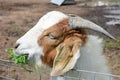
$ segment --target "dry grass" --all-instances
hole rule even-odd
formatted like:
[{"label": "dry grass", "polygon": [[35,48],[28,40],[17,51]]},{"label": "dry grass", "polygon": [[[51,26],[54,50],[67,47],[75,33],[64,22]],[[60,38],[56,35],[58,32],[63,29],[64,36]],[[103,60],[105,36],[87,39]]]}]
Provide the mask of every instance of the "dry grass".
[{"label": "dry grass", "polygon": [[120,75],[120,39],[118,36],[117,41],[110,41],[110,40],[105,42],[106,49],[105,50],[105,55],[106,55],[108,60],[108,64],[110,67],[113,74]]}]

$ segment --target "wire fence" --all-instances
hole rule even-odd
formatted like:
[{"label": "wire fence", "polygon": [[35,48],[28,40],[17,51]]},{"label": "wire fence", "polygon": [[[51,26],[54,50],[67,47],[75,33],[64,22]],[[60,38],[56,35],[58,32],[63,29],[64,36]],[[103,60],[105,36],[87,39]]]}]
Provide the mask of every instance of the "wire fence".
[{"label": "wire fence", "polygon": [[[18,66],[14,64],[14,61],[8,60],[0,59],[0,80],[45,80],[43,79],[39,79],[41,78],[39,74],[32,72],[25,71],[21,66]],[[47,78],[46,80],[48,80]]]},{"label": "wire fence", "polygon": [[[20,67],[22,66],[17,66],[13,64],[14,61],[7,60],[1,59],[0,60],[0,80],[45,80],[49,80],[49,76],[48,74],[46,79],[45,78],[41,78],[41,76],[44,76],[42,75],[38,75],[35,73],[26,72],[25,70]],[[120,80],[120,76],[116,75],[102,73],[90,71],[82,70],[73,70],[72,74],[73,73],[74,75],[74,72],[78,74],[74,76],[75,75],[71,76],[64,76],[65,80],[98,80],[98,78],[102,80],[103,77],[107,79],[105,80]],[[53,80],[57,80],[55,79],[50,79]]]},{"label": "wire fence", "polygon": [[[76,76],[69,77],[71,76],[65,76],[65,80],[120,80],[120,76],[119,75],[115,75],[104,73],[96,72],[92,71],[80,70],[75,70],[73,71],[78,72],[77,78]],[[79,76],[78,77],[78,75],[79,75]]]},{"label": "wire fence", "polygon": [[[16,80],[16,79],[12,78],[10,74],[11,74],[10,71],[11,66],[13,68],[17,70],[18,68],[19,70],[19,67],[12,66],[9,64],[14,63],[12,61],[8,60],[6,60],[0,59],[0,80]],[[19,76],[17,78],[17,80],[21,80],[19,78]],[[20,75],[19,74],[19,72],[18,70],[17,75]],[[17,68],[17,69],[16,69],[16,68]]]}]

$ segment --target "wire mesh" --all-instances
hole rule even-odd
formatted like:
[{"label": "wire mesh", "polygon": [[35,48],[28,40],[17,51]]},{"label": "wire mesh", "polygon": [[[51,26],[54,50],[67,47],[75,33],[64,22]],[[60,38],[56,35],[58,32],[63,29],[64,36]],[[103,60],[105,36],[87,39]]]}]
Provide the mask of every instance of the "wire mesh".
[{"label": "wire mesh", "polygon": [[80,70],[75,70],[73,71],[78,72],[77,75],[78,73],[77,77],[75,76],[64,76],[65,80],[120,80],[120,76],[118,75],[114,75],[106,73],[96,72],[92,71]]},{"label": "wire mesh", "polygon": [[[45,77],[47,76],[48,78],[48,75],[38,75],[35,73],[25,72],[27,71],[23,70],[20,66],[16,66],[12,63],[15,61],[6,60],[2,59],[0,59],[0,80],[49,80],[49,78],[46,79],[44,78],[41,79],[41,76],[45,76]],[[120,76],[119,75],[115,75],[103,73],[91,71],[81,70],[76,70],[76,69],[72,72],[73,74],[76,73],[78,74],[74,76],[75,75],[71,76],[67,75],[68,76],[64,76],[65,80],[97,80],[101,78],[101,80],[102,80],[103,77],[107,79],[105,80],[120,80]],[[55,79],[50,79],[53,80],[57,80]]]},{"label": "wire mesh", "polygon": [[21,66],[16,66],[14,63],[14,61],[8,60],[0,59],[0,80],[40,80],[40,75],[32,72],[33,73],[25,71]]}]

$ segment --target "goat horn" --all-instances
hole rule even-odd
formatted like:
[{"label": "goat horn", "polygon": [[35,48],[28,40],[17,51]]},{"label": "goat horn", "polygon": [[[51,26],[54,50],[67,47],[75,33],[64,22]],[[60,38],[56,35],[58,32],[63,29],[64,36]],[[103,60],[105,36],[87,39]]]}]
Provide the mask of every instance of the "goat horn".
[{"label": "goat horn", "polygon": [[101,27],[94,23],[88,20],[87,20],[75,15],[70,15],[69,20],[69,24],[71,28],[77,28],[75,27],[82,28],[86,28],[90,29],[103,33],[111,38],[115,40],[115,38],[105,30]]}]

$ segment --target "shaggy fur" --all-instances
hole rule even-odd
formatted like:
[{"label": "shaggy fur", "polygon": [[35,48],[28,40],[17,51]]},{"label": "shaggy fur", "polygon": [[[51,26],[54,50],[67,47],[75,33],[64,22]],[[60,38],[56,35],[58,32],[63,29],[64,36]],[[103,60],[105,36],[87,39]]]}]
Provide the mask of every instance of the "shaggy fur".
[{"label": "shaggy fur", "polygon": [[[87,26],[87,28],[95,30],[103,33],[111,37],[111,35],[99,26],[95,24],[90,21],[77,17],[76,19],[70,18],[70,16],[58,11],[52,11],[41,17],[41,18],[35,26],[31,29],[23,36],[19,39],[17,40],[16,45],[20,45],[16,47],[15,52],[18,55],[27,54],[25,53],[29,54],[28,59],[35,67],[37,70],[41,69],[41,67],[45,68],[47,68],[43,66],[46,65],[50,67],[53,67],[54,62],[55,58],[58,53],[61,53],[65,55],[64,52],[66,52],[71,55],[69,52],[72,52],[73,56],[73,60],[71,61],[72,67],[69,67],[67,68],[68,70],[69,71],[61,74],[62,75],[66,75],[78,77],[79,76],[78,73],[71,70],[69,70],[73,68],[78,69],[80,69],[94,71],[108,73],[110,73],[107,66],[106,60],[103,54],[102,55],[103,51],[102,39],[99,38],[95,36],[91,36],[87,34],[86,33],[84,30],[80,28],[80,25],[83,27]],[[54,80],[69,80],[71,79],[66,79],[61,76],[59,76]],[[81,76],[83,77],[81,78],[89,80],[88,77],[91,75],[86,74]],[[98,77],[97,80],[107,80],[103,75],[102,77]],[[62,52],[61,48],[59,51],[59,47],[61,44],[64,48]],[[68,48],[68,50],[66,51],[66,45]],[[66,66],[68,65],[68,66],[70,65],[69,64],[66,64]],[[78,47],[73,47],[73,46],[77,46]],[[61,57],[64,58],[65,56]],[[94,27],[94,28],[92,27],[93,25]],[[62,62],[62,61],[63,60],[59,61]],[[78,27],[79,25],[79,29]],[[79,57],[80,55],[80,59]]]},{"label": "shaggy fur", "polygon": [[[78,59],[76,64],[74,68],[74,69],[83,70],[93,71],[97,72],[110,73],[107,63],[105,56],[101,53],[103,53],[103,40],[100,38],[96,36],[90,35],[88,37],[88,41],[85,45],[80,48],[80,55],[81,55],[79,59]],[[74,80],[71,78],[64,77],[66,78],[63,77],[65,76],[68,76],[78,78],[80,77],[81,79],[88,80],[94,79],[92,76],[91,78],[92,74],[84,73],[80,72],[80,73],[73,70],[71,70],[65,74],[64,75],[64,76],[60,76],[55,78],[57,79],[54,80],[60,80],[58,79],[63,80]],[[109,78],[105,76],[99,75],[96,77],[96,80],[109,80]]]}]

